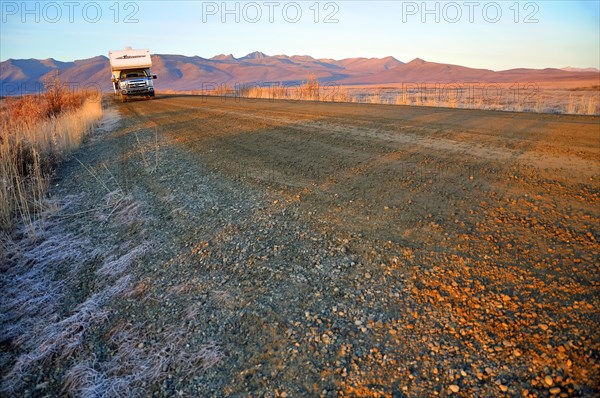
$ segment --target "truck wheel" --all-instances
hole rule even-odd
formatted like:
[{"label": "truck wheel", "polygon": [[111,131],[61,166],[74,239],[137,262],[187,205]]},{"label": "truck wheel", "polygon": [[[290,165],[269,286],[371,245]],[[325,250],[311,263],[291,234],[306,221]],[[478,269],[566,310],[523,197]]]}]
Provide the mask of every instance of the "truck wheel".
[{"label": "truck wheel", "polygon": [[155,97],[155,93],[154,92],[150,92],[149,95],[150,99],[154,98]]}]

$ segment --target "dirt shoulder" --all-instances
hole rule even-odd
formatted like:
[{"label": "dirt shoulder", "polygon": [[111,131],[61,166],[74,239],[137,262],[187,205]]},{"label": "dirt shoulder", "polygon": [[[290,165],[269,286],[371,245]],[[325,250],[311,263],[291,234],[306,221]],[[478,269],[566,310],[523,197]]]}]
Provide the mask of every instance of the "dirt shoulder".
[{"label": "dirt shoulder", "polygon": [[9,250],[13,272],[4,270],[2,284],[8,287],[24,272],[45,276],[47,288],[31,283],[22,286],[50,296],[53,308],[36,316],[35,304],[21,298],[16,288],[4,296],[6,319],[16,326],[3,335],[3,389],[36,397],[61,391],[79,396],[105,390],[119,395],[254,396],[413,396],[458,394],[464,396],[593,396],[600,391],[598,298],[600,251],[600,118],[389,106],[168,96],[113,105],[113,123],[97,132],[64,168],[52,187],[56,208],[47,218],[47,234]]}]

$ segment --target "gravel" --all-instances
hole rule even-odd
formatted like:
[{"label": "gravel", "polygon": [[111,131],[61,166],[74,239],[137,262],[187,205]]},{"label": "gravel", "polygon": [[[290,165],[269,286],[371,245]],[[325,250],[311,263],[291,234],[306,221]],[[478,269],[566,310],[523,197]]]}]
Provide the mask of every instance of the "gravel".
[{"label": "gravel", "polygon": [[[38,331],[19,343],[11,333],[2,343],[2,394],[40,396],[67,394],[74,396],[257,396],[280,397],[311,396],[593,396],[599,392],[597,288],[598,232],[590,221],[599,215],[588,207],[598,205],[598,192],[579,192],[587,203],[571,214],[552,205],[566,196],[554,181],[522,176],[524,186],[541,193],[519,198],[487,188],[500,178],[494,164],[485,164],[492,170],[460,183],[481,193],[475,204],[448,213],[418,207],[420,195],[436,195],[435,181],[412,196],[415,202],[380,204],[388,199],[385,195],[350,203],[342,190],[328,196],[276,182],[268,174],[232,172],[224,163],[236,155],[219,152],[232,141],[203,141],[205,147],[196,151],[187,138],[177,139],[177,123],[189,122],[174,101],[171,115],[162,115],[143,102],[119,105],[120,119],[91,137],[62,169],[52,188],[52,198],[60,204],[47,217],[52,232],[36,242],[17,239],[10,256],[13,265],[40,264],[41,276],[55,292],[51,310],[35,326],[33,308],[15,315],[9,321]],[[17,365],[47,344],[48,332],[75,320],[82,325],[68,350],[60,343],[52,354],[30,360],[17,386],[10,383]],[[386,238],[392,232],[386,219],[407,220],[397,214],[416,206],[423,239]],[[75,255],[59,255],[46,265],[40,256],[28,256],[58,238]],[[542,246],[523,244],[533,232],[549,235]],[[591,218],[576,225],[562,223],[558,214]],[[20,275],[3,271],[3,287]],[[20,299],[17,294],[3,297],[5,308]],[[349,216],[360,205],[365,205],[353,224]],[[371,213],[367,229],[358,218]],[[372,150],[381,151],[385,144],[375,143]],[[310,173],[298,177],[304,182]]]}]

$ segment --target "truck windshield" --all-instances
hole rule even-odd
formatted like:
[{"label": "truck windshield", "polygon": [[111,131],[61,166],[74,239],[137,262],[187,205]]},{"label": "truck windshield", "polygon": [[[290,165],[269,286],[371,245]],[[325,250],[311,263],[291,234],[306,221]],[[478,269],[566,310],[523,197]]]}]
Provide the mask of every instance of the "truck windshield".
[{"label": "truck windshield", "polygon": [[130,78],[146,77],[146,75],[145,71],[141,70],[137,70],[139,71],[125,71],[121,73],[121,79]]}]

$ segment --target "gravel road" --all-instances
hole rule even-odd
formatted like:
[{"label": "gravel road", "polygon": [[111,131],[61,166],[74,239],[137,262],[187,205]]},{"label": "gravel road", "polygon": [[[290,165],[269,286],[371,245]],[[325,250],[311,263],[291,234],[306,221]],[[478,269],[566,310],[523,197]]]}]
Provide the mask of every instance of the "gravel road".
[{"label": "gravel road", "polygon": [[[246,396],[289,397],[312,396],[402,397],[441,396],[489,397],[504,396],[597,396],[600,392],[600,271],[600,118],[451,109],[162,95],[154,100],[109,104],[106,122],[62,168],[52,186],[53,207],[36,242],[24,239],[9,250],[1,284],[17,287],[3,296],[2,393],[29,396],[68,394],[75,396]],[[20,296],[26,287],[50,295],[53,304],[44,313]],[[32,276],[23,283],[22,272]]]}]

